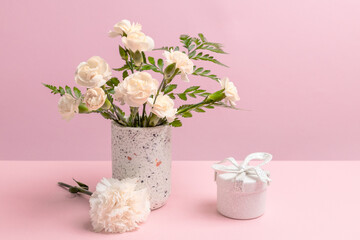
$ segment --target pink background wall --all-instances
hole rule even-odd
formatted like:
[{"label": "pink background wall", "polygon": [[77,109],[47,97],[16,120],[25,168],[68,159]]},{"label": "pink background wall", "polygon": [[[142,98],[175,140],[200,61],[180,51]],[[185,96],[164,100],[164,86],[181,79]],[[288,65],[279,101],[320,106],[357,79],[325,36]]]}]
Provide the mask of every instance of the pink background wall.
[{"label": "pink background wall", "polygon": [[[224,43],[226,51],[231,54],[219,58],[229,65],[230,69],[213,66],[214,71],[221,76],[228,76],[238,87],[241,100],[239,106],[252,111],[235,111],[219,109],[184,120],[184,126],[173,131],[173,159],[178,160],[218,160],[228,156],[239,158],[252,151],[267,151],[273,153],[276,160],[345,160],[360,159],[360,107],[359,103],[360,73],[360,0],[304,0],[300,1],[278,0],[203,1],[185,0],[179,2],[161,1],[45,1],[3,0],[0,9],[0,69],[1,76],[0,99],[0,160],[110,160],[110,123],[96,115],[78,116],[69,122],[62,121],[57,111],[58,96],[53,96],[39,83],[44,82],[59,85],[74,85],[74,70],[79,63],[94,55],[102,56],[113,68],[121,65],[116,46],[120,39],[109,39],[106,32],[119,20],[126,19],[140,22],[143,26],[143,31],[154,38],[156,46],[176,44],[179,34],[203,32],[211,40]],[[210,80],[193,78],[191,83],[214,89],[217,85]]]}]

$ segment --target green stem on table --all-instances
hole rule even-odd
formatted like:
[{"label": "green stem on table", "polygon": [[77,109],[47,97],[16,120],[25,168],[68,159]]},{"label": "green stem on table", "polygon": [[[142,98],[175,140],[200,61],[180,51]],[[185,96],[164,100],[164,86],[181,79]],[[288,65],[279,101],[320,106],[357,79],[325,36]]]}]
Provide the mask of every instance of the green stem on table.
[{"label": "green stem on table", "polygon": [[72,186],[68,184],[62,182],[58,182],[58,185],[62,187],[66,188],[70,191],[68,192],[74,193],[78,193],[78,192],[91,196],[93,193],[87,190],[77,186]]}]

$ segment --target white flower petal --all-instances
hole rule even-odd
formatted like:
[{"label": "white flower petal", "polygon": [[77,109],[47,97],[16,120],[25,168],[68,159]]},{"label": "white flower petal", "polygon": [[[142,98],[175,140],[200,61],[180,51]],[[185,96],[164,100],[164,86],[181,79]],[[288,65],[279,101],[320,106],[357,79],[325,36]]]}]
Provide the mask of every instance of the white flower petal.
[{"label": "white flower petal", "polygon": [[186,82],[190,82],[190,81],[186,73],[181,72],[181,79]]},{"label": "white flower petal", "polygon": [[102,231],[109,232],[116,232],[121,233],[134,230],[138,227],[138,224],[146,220],[150,212],[150,203],[147,189],[135,190],[136,188],[137,179],[124,179],[120,181],[116,179],[107,179],[103,178],[97,185],[95,191],[90,198],[90,216],[94,231],[98,232]]},{"label": "white flower petal", "polygon": [[125,103],[132,107],[139,107],[147,101],[150,96],[156,93],[159,84],[157,80],[153,78],[149,73],[145,72],[137,72],[126,77],[114,90],[115,90],[114,98],[121,103]]},{"label": "white flower petal", "polygon": [[109,31],[108,34],[109,37],[114,38],[121,35],[121,34],[118,33],[113,31]]},{"label": "white flower petal", "polygon": [[105,84],[107,80],[111,79],[111,70],[109,66],[105,61],[105,60],[98,56],[92,56],[87,62],[83,62],[78,65],[75,75],[75,81],[78,85],[89,88],[98,87],[100,87]]}]

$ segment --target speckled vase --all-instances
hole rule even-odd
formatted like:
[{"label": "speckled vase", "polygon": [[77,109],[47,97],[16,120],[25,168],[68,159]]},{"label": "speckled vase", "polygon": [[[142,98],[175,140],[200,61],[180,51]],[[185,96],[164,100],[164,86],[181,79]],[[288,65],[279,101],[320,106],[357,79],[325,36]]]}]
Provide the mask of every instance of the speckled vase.
[{"label": "speckled vase", "polygon": [[153,210],[162,207],[166,202],[171,192],[171,127],[167,125],[154,127],[141,128],[123,127],[112,121],[112,177],[118,179],[138,177],[140,183],[139,187],[147,187],[150,194],[151,209]]}]

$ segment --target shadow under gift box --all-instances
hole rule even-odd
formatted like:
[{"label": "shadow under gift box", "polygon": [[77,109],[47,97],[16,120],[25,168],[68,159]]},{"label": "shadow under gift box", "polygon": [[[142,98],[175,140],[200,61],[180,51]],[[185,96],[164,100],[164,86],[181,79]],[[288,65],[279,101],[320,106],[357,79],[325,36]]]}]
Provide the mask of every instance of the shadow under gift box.
[{"label": "shadow under gift box", "polygon": [[266,192],[268,184],[262,181],[255,175],[246,175],[243,181],[235,180],[233,173],[223,173],[217,175],[216,179],[217,187],[217,210],[223,215],[230,218],[239,219],[249,219],[256,218],[264,214],[265,210],[266,202]]}]

